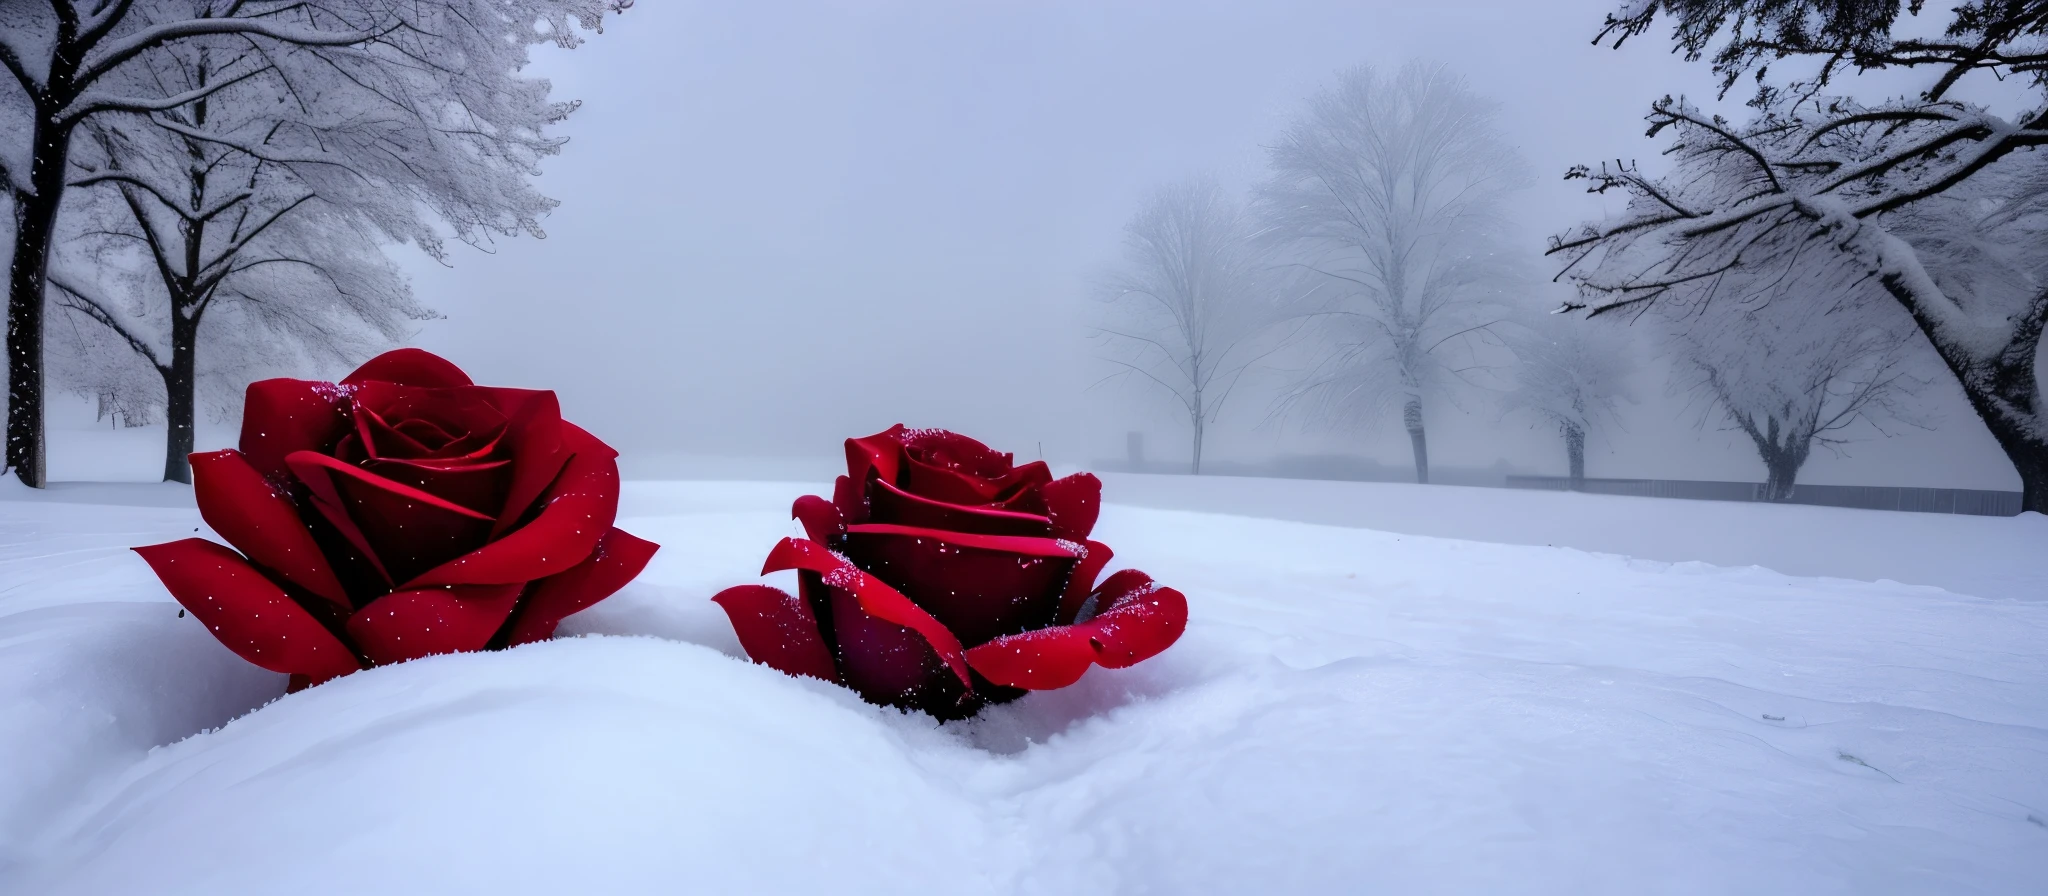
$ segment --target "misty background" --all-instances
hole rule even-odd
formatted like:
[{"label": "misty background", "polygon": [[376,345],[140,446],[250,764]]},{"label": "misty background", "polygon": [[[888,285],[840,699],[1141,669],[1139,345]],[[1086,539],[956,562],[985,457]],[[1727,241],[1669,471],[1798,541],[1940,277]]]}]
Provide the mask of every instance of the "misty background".
[{"label": "misty background", "polygon": [[[1127,432],[1142,432],[1150,460],[1187,458],[1187,422],[1164,395],[1122,378],[1089,334],[1106,316],[1096,284],[1118,257],[1125,223],[1146,194],[1163,183],[1206,172],[1239,195],[1266,176],[1266,149],[1319,85],[1361,62],[1391,72],[1413,58],[1446,63],[1499,105],[1497,123],[1536,177],[1509,207],[1540,304],[1571,297],[1542,253],[1545,237],[1621,207],[1560,178],[1568,166],[1628,152],[1654,161],[1663,144],[1642,137],[1648,102],[1671,92],[1735,112],[1745,92],[1715,105],[1713,73],[1670,52],[1664,28],[1617,51],[1590,43],[1613,0],[1522,2],[1064,2],[1037,3],[821,2],[800,4],[639,3],[576,51],[538,47],[533,71],[582,107],[557,131],[573,139],[537,183],[563,205],[542,221],[548,238],[499,240],[492,256],[456,245],[449,266],[395,247],[422,304],[446,316],[421,325],[415,343],[459,362],[480,382],[556,389],[568,417],[616,445],[643,472],[660,456],[780,457],[836,454],[841,439],[902,423],[957,429],[1024,456],[1081,464],[1125,457]],[[2019,480],[1989,434],[1930,356],[1929,383],[1915,398],[1931,428],[1895,427],[1890,439],[1862,429],[1844,457],[1817,450],[1801,482],[2015,489]],[[1587,444],[1588,476],[1759,480],[1764,470],[1748,440],[1665,388],[1666,370],[1645,350],[1629,405]],[[1409,448],[1396,416],[1356,429],[1308,428],[1270,414],[1279,378],[1253,374],[1209,431],[1208,458],[1254,462],[1290,454],[1348,454],[1405,469]],[[1433,465],[1564,473],[1559,436],[1509,416],[1482,394],[1430,407]]]}]

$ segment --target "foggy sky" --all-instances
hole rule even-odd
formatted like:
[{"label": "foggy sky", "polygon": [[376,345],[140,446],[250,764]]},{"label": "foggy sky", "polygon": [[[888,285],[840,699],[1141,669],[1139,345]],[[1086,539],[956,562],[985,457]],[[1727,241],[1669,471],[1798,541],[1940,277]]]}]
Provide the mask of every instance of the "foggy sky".
[{"label": "foggy sky", "polygon": [[[1601,213],[1601,201],[1559,178],[1569,164],[1657,154],[1640,117],[1665,92],[1711,98],[1711,73],[1668,53],[1662,29],[1618,52],[1588,44],[1613,0],[1386,2],[867,2],[742,4],[644,0],[576,51],[541,50],[537,71],[584,105],[562,130],[573,140],[540,181],[564,205],[543,222],[549,238],[505,240],[492,255],[459,250],[450,269],[404,254],[421,299],[448,317],[425,326],[418,343],[463,363],[480,381],[557,389],[570,417],[629,452],[732,455],[817,455],[895,422],[960,429],[1020,455],[1078,463],[1122,456],[1126,430],[1144,430],[1154,457],[1186,457],[1186,428],[1162,395],[1099,380],[1110,371],[1086,331],[1101,316],[1091,279],[1116,257],[1124,221],[1154,185],[1206,170],[1239,189],[1262,177],[1264,149],[1305,97],[1340,69],[1363,62],[1391,69],[1416,56],[1449,63],[1502,105],[1500,121],[1539,177],[1513,208],[1535,271],[1555,273],[1539,255],[1544,236]],[[1817,452],[1801,481],[2017,488],[2017,479],[1945,375],[1927,395],[1940,429],[1855,444],[1845,461]],[[1760,479],[1751,447],[1665,396],[1661,373],[1648,369],[1619,431],[1589,444],[1589,476]],[[1432,407],[1432,463],[1479,467],[1503,458],[1525,468],[1562,473],[1559,440],[1471,401]],[[1254,458],[1285,451],[1346,451],[1406,465],[1406,438],[1392,422],[1358,433],[1309,432],[1264,422],[1268,394],[1244,394],[1213,429],[1210,456]]]}]

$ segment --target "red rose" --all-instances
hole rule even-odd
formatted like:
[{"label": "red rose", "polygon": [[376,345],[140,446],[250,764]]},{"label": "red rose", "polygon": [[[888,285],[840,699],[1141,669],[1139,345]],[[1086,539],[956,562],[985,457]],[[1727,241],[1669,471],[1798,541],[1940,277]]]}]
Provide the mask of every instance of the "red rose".
[{"label": "red rose", "polygon": [[562,418],[553,392],[475,386],[455,365],[422,350],[400,349],[371,360],[338,384],[285,379],[255,382],[247,390],[240,448],[191,455],[196,502],[204,520],[241,553],[196,537],[137,549],[177,600],[238,655],[265,669],[290,674],[292,691],[364,668],[449,652],[505,647],[549,638],[561,619],[610,595],[638,574],[658,547],[613,527],[620,492],[615,450]]},{"label": "red rose", "polygon": [[846,442],[850,475],[839,477],[832,502],[806,495],[793,508],[810,538],[784,540],[772,550],[763,572],[798,569],[802,599],[761,584],[735,587],[716,595],[750,658],[789,674],[814,676],[852,688],[870,702],[922,710],[943,719],[968,717],[987,704],[1007,702],[1030,690],[1056,689],[1076,682],[1092,664],[1122,669],[1170,647],[1186,627],[1185,597],[1130,569],[1096,582],[1112,555],[1107,545],[1087,540],[1099,511],[1100,481],[1086,472],[1055,480],[1041,461],[1021,466],[970,438],[939,430],[908,430],[900,425],[878,435]]}]

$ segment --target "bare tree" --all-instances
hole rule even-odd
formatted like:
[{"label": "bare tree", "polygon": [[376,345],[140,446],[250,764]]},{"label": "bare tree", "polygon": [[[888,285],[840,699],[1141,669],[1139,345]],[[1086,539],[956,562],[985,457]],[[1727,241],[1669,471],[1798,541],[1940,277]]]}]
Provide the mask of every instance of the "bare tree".
[{"label": "bare tree", "polygon": [[[44,309],[51,251],[72,168],[74,139],[83,124],[115,114],[271,160],[323,158],[348,175],[372,179],[403,164],[383,165],[361,128],[354,139],[322,144],[317,128],[286,146],[271,147],[248,135],[223,134],[172,115],[240,84],[265,79],[324,128],[373,119],[388,126],[390,140],[457,140],[464,125],[514,121],[475,112],[537,103],[546,83],[512,79],[534,42],[578,43],[574,22],[595,29],[606,9],[625,6],[623,0],[452,0],[433,3],[386,0],[25,0],[0,4],[0,66],[11,76],[0,81],[0,175],[14,220],[8,303],[9,400],[6,462],[25,483],[41,487],[46,477],[43,437]],[[166,48],[224,43],[233,49],[199,86],[145,77],[141,69]],[[413,197],[459,233],[488,230],[505,222],[468,218],[460,204],[420,191]],[[401,180],[386,187],[402,194],[417,183]],[[413,237],[430,243],[437,239],[423,229]],[[513,228],[532,226],[529,217],[511,222]]]},{"label": "bare tree", "polygon": [[1517,358],[1514,370],[1515,387],[1502,398],[1507,413],[1532,419],[1534,425],[1556,430],[1564,441],[1570,489],[1582,490],[1585,478],[1585,449],[1588,436],[1618,423],[1618,403],[1630,399],[1629,378],[1634,366],[1627,344],[1613,328],[1549,314],[1527,318],[1506,340]]},{"label": "bare tree", "polygon": [[1283,319],[1282,280],[1262,258],[1251,218],[1212,178],[1204,176],[1169,185],[1154,192],[1125,227],[1124,266],[1107,278],[1107,297],[1118,320],[1101,331],[1120,356],[1108,360],[1168,394],[1186,415],[1191,429],[1191,472],[1200,474],[1206,434],[1250,366],[1273,350],[1272,328]]},{"label": "bare tree", "polygon": [[1859,423],[1884,436],[1886,422],[1924,425],[1907,401],[1927,381],[1915,374],[1915,350],[1923,346],[1911,322],[1871,282],[1844,275],[1841,264],[1810,263],[1790,277],[1759,278],[1739,273],[1688,286],[1689,293],[1666,306],[1688,318],[1672,332],[1673,388],[1704,400],[1707,411],[1700,419],[1720,418],[1750,439],[1766,469],[1765,498],[1772,501],[1790,500],[1799,472],[1817,445],[1839,454]]},{"label": "bare tree", "polygon": [[[1596,192],[1619,190],[1632,197],[1625,215],[1557,237],[1551,243],[1594,314],[1657,302],[1685,287],[1735,271],[1786,272],[1817,251],[1850,260],[1855,280],[1867,280],[1906,310],[2006,453],[2023,482],[2023,509],[2048,513],[2048,413],[2036,364],[2048,311],[2048,259],[2038,250],[2048,232],[2048,168],[2036,148],[2048,144],[2048,62],[2040,46],[2048,31],[2048,5],[1984,0],[1957,4],[1942,38],[1894,39],[1902,5],[1871,0],[1837,4],[1765,0],[1657,0],[1631,3],[1610,18],[1603,35],[1619,41],[1645,30],[1660,12],[1677,17],[1679,47],[1695,57],[1722,41],[1714,62],[1729,86],[1744,71],[1760,75],[1755,119],[1741,126],[1669,97],[1652,105],[1650,135],[1671,132],[1675,172],[1659,178],[1622,164],[1572,170]],[[1835,71],[1848,68],[1928,69],[1931,79],[1921,94],[1869,104],[1823,95]],[[1951,97],[1955,87],[1975,72],[2027,82],[2034,107],[2012,119]],[[1817,76],[1780,87],[1761,76],[1770,61],[1788,57],[1819,61]]]},{"label": "bare tree", "polygon": [[1410,437],[1418,482],[1429,481],[1424,406],[1482,365],[1476,343],[1491,339],[1491,328],[1500,322],[1499,299],[1518,281],[1509,265],[1499,212],[1503,196],[1526,183],[1523,163],[1494,127],[1495,108],[1443,65],[1411,63],[1389,79],[1369,67],[1352,68],[1315,96],[1270,150],[1271,180],[1262,188],[1261,205],[1276,234],[1287,240],[1300,265],[1322,281],[1332,299],[1310,320],[1314,357],[1282,403],[1323,423],[1364,424],[1398,407]]}]

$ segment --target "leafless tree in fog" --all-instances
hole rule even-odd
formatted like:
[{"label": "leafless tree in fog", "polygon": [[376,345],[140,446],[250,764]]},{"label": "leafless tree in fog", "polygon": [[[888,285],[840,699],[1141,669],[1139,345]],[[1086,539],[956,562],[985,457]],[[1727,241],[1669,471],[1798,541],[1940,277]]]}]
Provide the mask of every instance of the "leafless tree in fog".
[{"label": "leafless tree in fog", "polygon": [[1514,388],[1502,398],[1507,413],[1532,419],[1537,426],[1556,430],[1564,441],[1570,489],[1582,490],[1585,478],[1585,447],[1588,436],[1617,423],[1618,402],[1630,399],[1629,378],[1635,366],[1620,328],[1574,320],[1557,314],[1526,315],[1506,339],[1515,356]]},{"label": "leafless tree in fog", "polygon": [[1390,78],[1369,67],[1353,68],[1315,96],[1269,151],[1272,175],[1261,191],[1261,209],[1293,258],[1324,285],[1331,299],[1311,320],[1312,361],[1283,398],[1283,406],[1321,424],[1364,425],[1398,408],[1412,444],[1417,482],[1429,481],[1424,405],[1482,366],[1479,343],[1498,342],[1491,329],[1502,320],[1498,301],[1515,282],[1498,213],[1504,195],[1527,182],[1522,161],[1494,127],[1495,105],[1474,93],[1463,79],[1441,65],[1412,62]]},{"label": "leafless tree in fog", "polygon": [[1673,388],[1704,400],[1710,410],[1701,420],[1718,417],[1750,439],[1766,469],[1765,500],[1790,500],[1798,473],[1817,445],[1835,451],[1852,438],[1851,429],[1861,422],[1883,435],[1887,421],[1921,425],[1909,399],[1926,381],[1915,374],[1914,353],[1923,346],[1909,319],[1866,280],[1860,288],[1842,289],[1839,284],[1860,282],[1836,265],[1818,265],[1795,276],[1756,283],[1754,278],[1732,274],[1711,287],[1692,286],[1691,309],[1672,333]]},{"label": "leafless tree in fog", "polygon": [[1148,384],[1171,395],[1191,427],[1192,472],[1200,474],[1206,434],[1250,366],[1272,349],[1272,330],[1282,319],[1281,280],[1261,256],[1252,219],[1212,178],[1201,177],[1165,186],[1152,194],[1125,227],[1124,264],[1107,279],[1108,297],[1116,320],[1101,331],[1117,353],[1108,359],[1123,368],[1123,375],[1143,378]]},{"label": "leafless tree in fog", "polygon": [[[1864,2],[1816,5],[1765,0],[1657,0],[1630,3],[1609,18],[1602,36],[1621,40],[1646,30],[1660,13],[1676,17],[1678,48],[1699,55],[1721,42],[1713,63],[1728,87],[1743,73],[1759,74],[1754,118],[1738,125],[1671,96],[1651,105],[1651,136],[1669,132],[1675,171],[1660,178],[1620,163],[1573,169],[1596,192],[1619,190],[1631,199],[1624,215],[1558,236],[1551,244],[1593,315],[1654,302],[1739,270],[1763,276],[1791,270],[1821,252],[1846,260],[1845,283],[1867,282],[1901,306],[1936,352],[2016,469],[2023,484],[2022,509],[2048,513],[2048,412],[2037,365],[2048,302],[2048,158],[2048,72],[2040,48],[2048,33],[2048,4],[1973,0],[1946,9],[1952,20],[1940,38],[1894,37],[1902,9],[1919,15],[1922,4]],[[1825,94],[1837,69],[1924,69],[1931,77],[1919,94],[1870,103]],[[2031,109],[2011,118],[1951,96],[1953,89],[1973,72],[2027,84]],[[1762,76],[1765,68],[1787,56],[1819,63],[1816,76],[1780,87]]]}]

